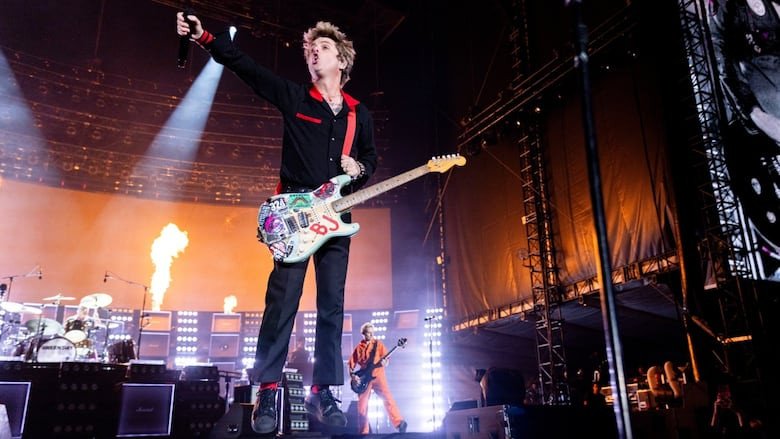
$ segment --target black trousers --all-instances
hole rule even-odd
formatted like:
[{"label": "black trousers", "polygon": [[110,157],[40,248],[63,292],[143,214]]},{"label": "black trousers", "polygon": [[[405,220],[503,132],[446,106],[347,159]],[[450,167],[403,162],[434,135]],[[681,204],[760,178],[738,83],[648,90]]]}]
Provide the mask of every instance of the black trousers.
[{"label": "black trousers", "polygon": [[[318,385],[342,385],[344,381],[343,363],[341,352],[345,285],[350,242],[350,237],[337,237],[329,239],[313,256],[317,286],[316,303],[317,308],[316,335],[312,383]],[[305,276],[309,260],[291,264],[276,262],[268,280],[263,318],[259,333],[254,370],[254,383],[280,382],[289,346],[289,341],[302,293]]]}]

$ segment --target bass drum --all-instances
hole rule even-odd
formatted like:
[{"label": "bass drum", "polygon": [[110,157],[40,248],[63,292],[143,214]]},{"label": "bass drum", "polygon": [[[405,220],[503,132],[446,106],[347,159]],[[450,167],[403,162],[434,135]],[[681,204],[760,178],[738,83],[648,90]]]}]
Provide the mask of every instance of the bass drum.
[{"label": "bass drum", "polygon": [[88,335],[87,336],[88,327],[87,323],[83,320],[79,319],[68,319],[65,324],[65,331],[64,337],[74,343],[79,343],[87,339]]},{"label": "bass drum", "polygon": [[76,360],[76,347],[71,341],[63,337],[58,336],[51,338],[42,340],[37,352],[37,362],[63,362]]}]

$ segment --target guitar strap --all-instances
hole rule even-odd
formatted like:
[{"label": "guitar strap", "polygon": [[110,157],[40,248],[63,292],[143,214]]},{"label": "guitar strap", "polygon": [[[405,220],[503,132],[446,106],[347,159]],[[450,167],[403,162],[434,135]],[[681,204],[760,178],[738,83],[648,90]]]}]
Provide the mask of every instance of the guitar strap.
[{"label": "guitar strap", "polygon": [[351,150],[355,134],[356,128],[356,115],[355,104],[351,102],[348,103],[349,111],[347,117],[347,129],[342,150],[342,155],[350,155]]}]

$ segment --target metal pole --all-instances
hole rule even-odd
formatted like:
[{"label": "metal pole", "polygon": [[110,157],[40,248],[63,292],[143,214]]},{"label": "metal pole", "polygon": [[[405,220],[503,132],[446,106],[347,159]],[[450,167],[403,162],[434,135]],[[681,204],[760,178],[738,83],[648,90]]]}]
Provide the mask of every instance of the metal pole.
[{"label": "metal pole", "polygon": [[632,433],[623,363],[622,347],[619,334],[613,285],[611,279],[612,269],[601,185],[601,178],[598,158],[588,62],[588,31],[583,19],[582,8],[582,0],[567,0],[568,5],[573,8],[575,23],[575,67],[578,71],[582,95],[582,112],[592,205],[598,245],[601,306],[607,357],[610,371],[610,385],[615,389],[613,406],[616,418],[618,438],[633,438]]}]

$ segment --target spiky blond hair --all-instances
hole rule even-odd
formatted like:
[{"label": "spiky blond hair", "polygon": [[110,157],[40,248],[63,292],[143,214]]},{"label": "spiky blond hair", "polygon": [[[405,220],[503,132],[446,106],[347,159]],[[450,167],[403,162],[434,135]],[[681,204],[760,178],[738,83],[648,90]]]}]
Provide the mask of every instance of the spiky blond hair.
[{"label": "spiky blond hair", "polygon": [[346,67],[342,70],[340,83],[342,87],[350,78],[350,73],[354,64],[356,53],[352,41],[347,38],[346,34],[340,31],[338,27],[329,22],[320,21],[313,27],[308,29],[303,35],[303,40],[304,58],[308,59],[310,49],[313,42],[320,37],[326,37],[332,39],[336,44],[339,60],[346,62]]},{"label": "spiky blond hair", "polygon": [[369,322],[368,322],[361,325],[360,332],[361,334],[365,334],[367,329],[369,327],[373,329],[373,324]]}]

